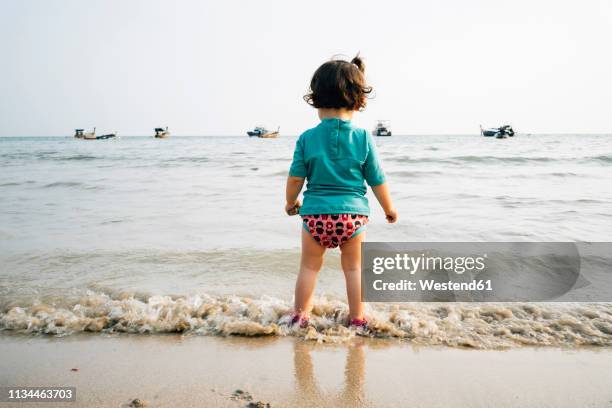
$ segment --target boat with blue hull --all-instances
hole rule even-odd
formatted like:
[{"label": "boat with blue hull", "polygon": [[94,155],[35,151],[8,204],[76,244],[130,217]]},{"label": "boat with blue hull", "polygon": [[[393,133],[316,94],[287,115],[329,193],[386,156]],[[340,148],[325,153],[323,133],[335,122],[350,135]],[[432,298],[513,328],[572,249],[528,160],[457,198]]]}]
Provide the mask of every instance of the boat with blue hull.
[{"label": "boat with blue hull", "polygon": [[515,133],[511,125],[505,125],[498,128],[491,128],[483,129],[481,125],[480,128],[481,136],[488,137],[494,137],[500,139],[510,137],[514,137]]},{"label": "boat with blue hull", "polygon": [[267,138],[274,138],[278,137],[279,133],[280,127],[275,131],[270,131],[263,126],[256,126],[253,131],[247,131],[247,135],[250,137]]}]

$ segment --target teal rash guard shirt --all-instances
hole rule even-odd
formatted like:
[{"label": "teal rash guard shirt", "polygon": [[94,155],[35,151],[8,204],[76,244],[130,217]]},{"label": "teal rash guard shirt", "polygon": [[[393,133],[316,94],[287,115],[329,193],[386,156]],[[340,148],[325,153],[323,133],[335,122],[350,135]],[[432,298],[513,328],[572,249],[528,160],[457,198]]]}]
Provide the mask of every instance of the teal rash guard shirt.
[{"label": "teal rash guard shirt", "polygon": [[296,143],[293,159],[289,172],[290,176],[306,178],[307,186],[304,194],[303,205],[299,211],[300,215],[329,214],[359,214],[369,216],[370,211],[368,201],[365,195],[367,190],[365,182],[372,187],[385,183],[385,175],[379,162],[374,142],[368,132],[364,129],[354,127],[351,122],[335,118],[321,120],[319,125],[302,133]]}]

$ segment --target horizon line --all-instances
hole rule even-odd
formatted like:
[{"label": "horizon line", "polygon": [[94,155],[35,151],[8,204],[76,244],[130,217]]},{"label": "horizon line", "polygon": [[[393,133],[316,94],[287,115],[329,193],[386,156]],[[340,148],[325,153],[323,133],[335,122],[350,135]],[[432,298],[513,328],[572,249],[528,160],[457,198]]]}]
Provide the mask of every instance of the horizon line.
[{"label": "horizon line", "polygon": [[[612,135],[612,132],[592,132],[588,133],[572,132],[519,132],[515,135],[530,136],[530,135],[549,136],[608,136]],[[478,133],[453,133],[447,132],[445,133],[398,133],[388,137],[428,136],[482,136]],[[177,135],[172,135],[168,138],[179,137],[241,137],[252,138],[247,135],[237,134],[175,134]],[[47,135],[0,135],[0,138],[41,137],[74,138],[74,136],[66,135],[54,135],[51,134]],[[130,134],[122,135],[118,133],[120,138],[127,137],[149,137],[154,138],[154,135],[134,134]],[[287,134],[278,137],[296,137],[300,134]],[[382,138],[389,138],[386,136],[375,136]]]}]

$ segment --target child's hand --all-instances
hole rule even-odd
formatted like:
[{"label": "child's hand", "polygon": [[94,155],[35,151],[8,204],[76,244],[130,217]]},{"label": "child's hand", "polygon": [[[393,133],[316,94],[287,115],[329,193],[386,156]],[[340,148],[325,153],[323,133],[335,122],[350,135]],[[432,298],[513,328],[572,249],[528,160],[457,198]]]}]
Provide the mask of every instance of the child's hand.
[{"label": "child's hand", "polygon": [[398,215],[397,210],[396,212],[395,208],[385,211],[387,223],[394,223],[397,221]]},{"label": "child's hand", "polygon": [[289,203],[286,204],[285,209],[286,213],[290,216],[297,215],[301,206],[301,202],[297,199],[293,204]]},{"label": "child's hand", "polygon": [[372,189],[384,212],[388,223],[395,223],[398,217],[398,213],[394,207],[391,199],[388,187],[386,181],[385,183],[372,187]]}]

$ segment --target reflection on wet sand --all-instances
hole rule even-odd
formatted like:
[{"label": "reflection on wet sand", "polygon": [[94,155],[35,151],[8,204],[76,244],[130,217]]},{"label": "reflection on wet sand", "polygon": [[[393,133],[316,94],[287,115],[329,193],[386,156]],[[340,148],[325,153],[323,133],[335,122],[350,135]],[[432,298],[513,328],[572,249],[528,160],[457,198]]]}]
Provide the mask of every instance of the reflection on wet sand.
[{"label": "reflection on wet sand", "polygon": [[[342,389],[335,395],[330,395],[321,389],[316,376],[312,356],[313,349],[316,353],[317,344],[298,340],[294,341],[294,375],[296,383],[296,404],[305,407],[366,407],[371,405],[366,402],[364,389],[365,377],[365,355],[363,339],[357,338],[341,349],[346,350],[346,360],[344,370],[344,379]],[[330,373],[333,377],[337,373]],[[324,368],[329,370],[329,365]]]},{"label": "reflection on wet sand", "polygon": [[415,347],[408,342],[385,339],[353,338],[342,344],[319,343],[291,337],[236,337],[115,335],[78,335],[60,338],[3,334],[0,338],[0,384],[19,384],[23,386],[40,386],[52,379],[55,384],[77,386],[79,397],[72,407],[125,406],[135,399],[148,400],[150,407],[197,407],[242,408],[249,406],[340,408],[435,407],[461,408],[470,406],[503,408],[578,407],[608,407],[610,399],[610,368],[612,364],[612,351],[608,348],[528,348],[488,351],[441,347]]}]

